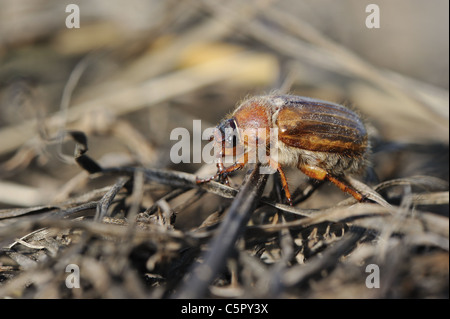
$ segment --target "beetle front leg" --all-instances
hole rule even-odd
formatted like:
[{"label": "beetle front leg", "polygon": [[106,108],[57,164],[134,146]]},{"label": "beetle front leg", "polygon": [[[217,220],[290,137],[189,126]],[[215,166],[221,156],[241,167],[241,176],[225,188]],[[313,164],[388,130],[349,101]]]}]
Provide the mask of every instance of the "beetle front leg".
[{"label": "beetle front leg", "polygon": [[216,177],[220,178],[222,182],[224,182],[227,186],[229,185],[229,181],[228,176],[221,173],[225,170],[225,168],[221,159],[220,159],[216,165],[217,167],[217,172]]},{"label": "beetle front leg", "polygon": [[[217,173],[209,178],[201,179],[197,177],[196,178],[196,182],[197,184],[201,184],[205,183],[210,182],[210,181],[220,177],[221,176],[221,172],[225,170],[223,163],[220,161],[216,164],[217,168]],[[226,175],[224,181],[226,185],[229,185],[229,182],[227,177]]]},{"label": "beetle front leg", "polygon": [[[227,175],[235,171],[244,167],[248,162],[248,153],[244,153],[234,164],[226,168],[224,167],[222,161],[221,163],[221,160],[218,164],[219,171],[220,170],[217,175],[223,178],[227,178]],[[219,163],[220,163],[221,167],[219,168]]]},{"label": "beetle front leg", "polygon": [[248,161],[248,157],[247,153],[245,153],[232,165],[228,167],[224,166],[222,161],[220,158],[216,165],[218,170],[217,173],[209,178],[205,179],[196,179],[196,183],[199,184],[205,183],[217,178],[219,178],[227,185],[229,185],[228,176],[231,173],[237,170],[242,168],[246,165]]}]

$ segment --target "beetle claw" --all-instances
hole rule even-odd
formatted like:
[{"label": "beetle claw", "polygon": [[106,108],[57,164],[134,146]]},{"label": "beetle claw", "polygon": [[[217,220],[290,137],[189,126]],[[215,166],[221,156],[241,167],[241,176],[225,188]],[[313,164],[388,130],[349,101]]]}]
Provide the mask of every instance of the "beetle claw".
[{"label": "beetle claw", "polygon": [[228,173],[226,172],[218,172],[218,174],[217,174],[219,177],[220,182],[222,182],[226,185],[228,186],[230,185],[228,177]]}]

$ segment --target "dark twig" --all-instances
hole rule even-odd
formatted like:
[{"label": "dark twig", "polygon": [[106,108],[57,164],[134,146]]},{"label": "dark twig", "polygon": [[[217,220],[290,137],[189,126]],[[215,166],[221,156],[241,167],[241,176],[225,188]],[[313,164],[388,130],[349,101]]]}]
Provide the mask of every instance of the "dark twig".
[{"label": "dark twig", "polygon": [[318,188],[326,182],[324,181],[314,180],[310,179],[305,183],[298,188],[297,189],[292,195],[294,199],[293,204],[294,206],[299,203],[304,201],[310,197],[314,192]]},{"label": "dark twig", "polygon": [[247,175],[241,190],[235,198],[223,222],[218,230],[218,233],[214,239],[204,257],[204,263],[200,264],[195,264],[187,279],[173,297],[178,298],[200,298],[204,296],[207,290],[209,285],[215,277],[223,268],[229,255],[233,248],[236,241],[241,234],[251,215],[258,202],[267,180],[267,175],[260,175],[257,166],[251,173]]},{"label": "dark twig", "polygon": [[103,217],[105,217],[107,213],[107,211],[111,204],[114,198],[117,194],[124,186],[128,181],[130,179],[126,177],[120,177],[114,186],[106,193],[98,203],[95,218],[96,221],[101,221]]},{"label": "dark twig", "polygon": [[337,243],[331,247],[321,256],[317,256],[304,265],[299,265],[292,267],[284,273],[281,285],[289,286],[298,285],[304,282],[308,279],[324,270],[330,269],[336,265],[340,257],[347,254],[353,250],[364,234],[363,232],[349,232]]}]

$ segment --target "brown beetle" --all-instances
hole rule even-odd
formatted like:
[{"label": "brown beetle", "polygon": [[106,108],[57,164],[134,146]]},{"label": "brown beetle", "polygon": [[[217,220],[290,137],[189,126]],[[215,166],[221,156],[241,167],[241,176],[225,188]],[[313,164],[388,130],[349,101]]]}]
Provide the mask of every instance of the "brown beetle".
[{"label": "brown beetle", "polygon": [[[352,111],[341,105],[311,98],[292,95],[267,95],[253,97],[243,101],[230,116],[225,119],[217,126],[214,136],[214,142],[218,148],[217,174],[207,179],[198,179],[197,183],[204,183],[218,177],[228,184],[227,175],[234,171],[243,167],[249,162],[251,146],[264,147],[268,160],[266,164],[279,172],[287,200],[291,204],[291,198],[286,177],[283,171],[282,166],[297,166],[305,175],[318,180],[328,180],[338,186],[341,190],[350,194],[358,201],[362,201],[365,197],[347,183],[343,177],[347,174],[360,173],[366,165],[370,150],[367,131],[360,117]],[[257,129],[269,132],[270,128],[277,130],[277,140],[273,141],[258,133]],[[222,159],[227,155],[237,156],[238,160],[231,166],[225,167]],[[277,156],[272,155],[268,144],[276,145]],[[226,133],[231,130],[238,133],[231,135]]]}]

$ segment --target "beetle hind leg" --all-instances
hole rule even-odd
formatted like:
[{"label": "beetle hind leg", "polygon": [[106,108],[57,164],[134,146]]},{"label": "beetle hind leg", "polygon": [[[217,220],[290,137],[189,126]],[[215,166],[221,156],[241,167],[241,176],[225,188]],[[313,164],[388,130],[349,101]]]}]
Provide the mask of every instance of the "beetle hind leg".
[{"label": "beetle hind leg", "polygon": [[346,182],[330,174],[325,170],[321,168],[309,165],[299,165],[299,169],[306,175],[314,179],[321,180],[327,180],[331,182],[344,192],[345,192],[351,195],[360,202],[364,201],[366,197]]}]

